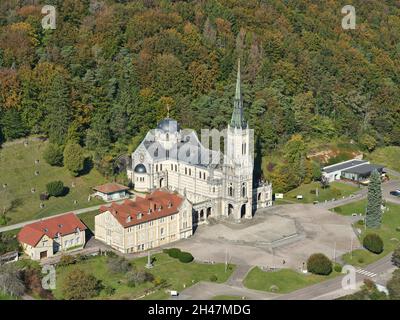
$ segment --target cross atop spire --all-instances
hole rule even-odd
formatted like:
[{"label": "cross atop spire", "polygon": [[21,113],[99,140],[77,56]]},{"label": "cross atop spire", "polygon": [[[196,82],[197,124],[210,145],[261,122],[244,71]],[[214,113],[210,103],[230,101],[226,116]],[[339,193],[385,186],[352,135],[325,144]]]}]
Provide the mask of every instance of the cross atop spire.
[{"label": "cross atop spire", "polygon": [[241,76],[240,63],[240,59],[238,59],[237,79],[236,84],[236,88],[234,100],[234,109],[232,114],[231,123],[231,127],[238,128],[246,128],[247,125],[244,119],[243,110],[243,103],[241,91]]}]

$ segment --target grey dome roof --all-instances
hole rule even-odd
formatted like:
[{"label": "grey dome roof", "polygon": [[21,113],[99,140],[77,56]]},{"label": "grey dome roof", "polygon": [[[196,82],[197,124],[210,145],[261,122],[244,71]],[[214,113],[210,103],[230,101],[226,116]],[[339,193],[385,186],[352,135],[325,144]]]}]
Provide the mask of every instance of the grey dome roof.
[{"label": "grey dome roof", "polygon": [[158,123],[157,128],[158,129],[162,130],[165,132],[173,133],[179,131],[180,131],[180,127],[177,121],[173,119],[169,118],[165,118]]},{"label": "grey dome roof", "polygon": [[137,173],[146,173],[147,171],[144,165],[143,164],[139,164],[134,168],[134,172]]}]

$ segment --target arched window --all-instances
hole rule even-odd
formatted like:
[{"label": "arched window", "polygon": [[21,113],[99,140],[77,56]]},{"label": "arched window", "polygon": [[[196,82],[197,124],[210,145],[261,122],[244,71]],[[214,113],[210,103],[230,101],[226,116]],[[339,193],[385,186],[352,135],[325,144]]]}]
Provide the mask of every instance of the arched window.
[{"label": "arched window", "polygon": [[231,184],[228,189],[228,194],[231,198],[233,195],[233,188]]},{"label": "arched window", "polygon": [[242,185],[242,197],[245,197],[246,195],[246,187],[244,182]]}]

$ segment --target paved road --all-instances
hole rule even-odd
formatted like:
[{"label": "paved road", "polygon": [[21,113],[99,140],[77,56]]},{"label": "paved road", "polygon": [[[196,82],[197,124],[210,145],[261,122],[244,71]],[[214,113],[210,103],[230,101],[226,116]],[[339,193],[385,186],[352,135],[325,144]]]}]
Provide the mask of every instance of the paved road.
[{"label": "paved road", "polygon": [[[342,296],[353,292],[347,292],[342,289],[342,280],[345,276],[339,276],[335,278],[315,285],[314,285],[277,297],[276,300],[309,300],[326,299],[330,299]],[[375,274],[378,275],[384,273],[390,272],[394,267],[391,261],[391,253],[385,257],[381,259],[376,262],[369,265],[362,270],[367,272],[361,273],[357,272],[356,275],[357,283],[361,284],[364,279],[369,279],[373,280],[374,278],[367,275]],[[332,296],[332,294],[336,294],[336,296]]]}]

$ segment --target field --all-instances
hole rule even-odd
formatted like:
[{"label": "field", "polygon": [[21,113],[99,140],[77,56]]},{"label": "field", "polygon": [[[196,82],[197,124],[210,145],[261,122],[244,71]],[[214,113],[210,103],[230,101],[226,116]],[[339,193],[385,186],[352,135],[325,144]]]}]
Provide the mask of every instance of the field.
[{"label": "field", "polygon": [[100,211],[96,210],[94,211],[83,213],[79,215],[79,219],[94,233],[94,231],[95,223],[94,218],[99,212]]},{"label": "field", "polygon": [[334,271],[328,276],[323,276],[311,274],[303,274],[290,269],[283,269],[278,271],[268,272],[262,271],[260,268],[256,267],[249,272],[244,281],[244,284],[247,288],[277,293],[288,293],[311,285],[333,278],[339,274]]},{"label": "field", "polygon": [[[95,199],[88,201],[88,196],[92,192],[91,188],[96,185],[106,182],[104,178],[93,168],[88,174],[78,177],[72,177],[66,168],[58,167],[52,167],[45,162],[42,156],[43,150],[45,149],[47,142],[37,141],[30,140],[27,147],[22,143],[17,143],[6,146],[0,149],[0,192],[7,192],[8,196],[13,203],[13,208],[7,213],[10,220],[7,224],[12,224],[28,220],[36,219],[72,210],[96,205],[102,203],[102,201]],[[66,196],[57,198],[51,197],[48,201],[44,201],[45,208],[41,209],[39,196],[41,192],[46,192],[46,184],[55,180],[60,180],[70,189]],[[30,192],[32,188],[36,189],[34,193]],[[37,170],[40,175],[34,175]],[[71,187],[73,182],[76,187]],[[8,185],[3,189],[3,184]],[[76,199],[77,204],[73,204]],[[34,161],[39,160],[37,164]]]},{"label": "field", "polygon": [[[188,287],[200,281],[209,281],[211,275],[216,275],[218,284],[226,281],[232,273],[234,269],[234,265],[229,265],[226,273],[224,264],[202,264],[193,262],[188,264],[181,263],[176,259],[171,258],[163,253],[154,255],[155,260],[154,267],[149,271],[157,278],[167,280],[169,290],[178,290],[179,292],[184,289],[184,285]],[[146,289],[151,289],[153,285],[151,283],[147,283],[131,288],[124,283],[124,274],[112,274],[108,271],[106,257],[100,256],[79,263],[78,265],[72,265],[57,268],[57,286],[53,293],[58,300],[63,298],[61,287],[67,273],[74,268],[79,268],[93,274],[97,278],[102,281],[104,285],[110,286],[115,289],[114,295],[109,296],[102,291],[98,299],[137,299],[144,293]],[[146,297],[146,299],[164,299],[168,298],[168,294],[165,289],[157,291]],[[147,261],[147,257],[133,260],[133,264],[139,269],[143,269]]]},{"label": "field", "polygon": [[[374,262],[382,258],[393,251],[400,243],[400,206],[392,203],[387,203],[386,205],[388,209],[383,215],[383,222],[381,228],[377,230],[365,230],[365,226],[361,225],[356,225],[362,232],[360,239],[361,243],[366,234],[371,233],[378,233],[384,242],[384,251],[380,254],[375,254],[363,249],[358,249],[346,254],[342,258],[345,263],[351,264],[357,266],[364,266]],[[353,213],[365,213],[366,200],[362,200],[354,203],[335,208],[331,211],[344,215],[350,215]]]},{"label": "field", "polygon": [[367,159],[374,163],[379,164],[385,165],[388,168],[398,171],[400,171],[400,147],[396,146],[388,146],[390,147],[385,147],[376,149],[376,150],[369,155],[368,154]]},{"label": "field", "polygon": [[[304,184],[284,194],[284,199],[279,199],[278,203],[312,203],[316,201],[322,202],[326,200],[337,199],[342,197],[346,197],[354,193],[360,189],[356,186],[336,181],[332,182],[328,188],[322,189],[320,183],[315,182],[308,184]],[[299,200],[295,199],[297,195],[302,195],[303,199]],[[318,197],[315,193],[316,189],[318,189]]]}]

